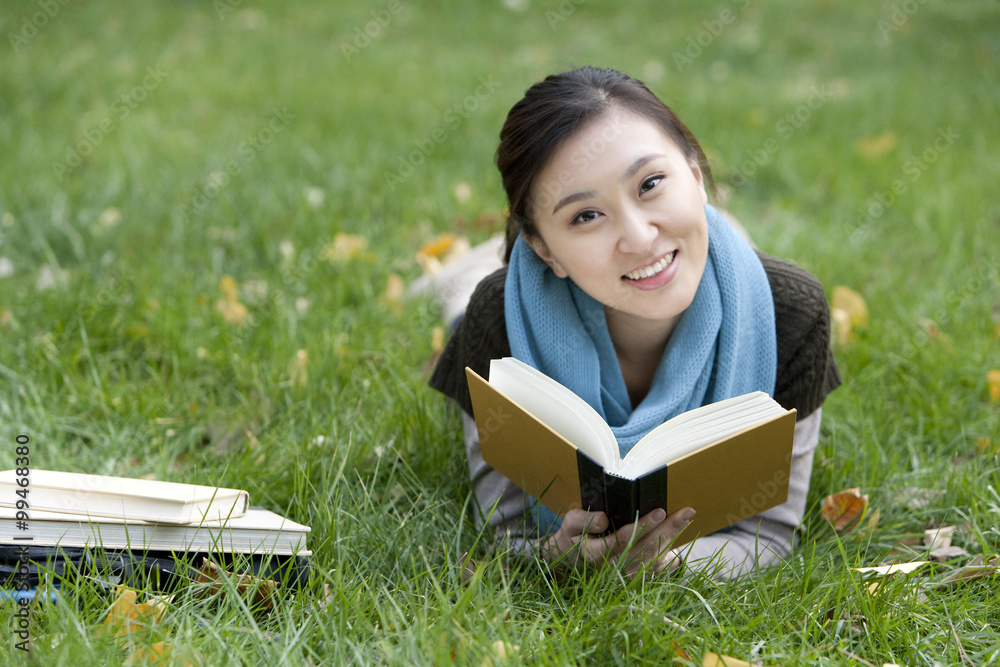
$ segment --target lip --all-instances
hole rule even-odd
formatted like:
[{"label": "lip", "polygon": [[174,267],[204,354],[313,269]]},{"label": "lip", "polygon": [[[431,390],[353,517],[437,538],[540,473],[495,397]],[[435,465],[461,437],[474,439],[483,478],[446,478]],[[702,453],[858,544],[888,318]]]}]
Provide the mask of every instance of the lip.
[{"label": "lip", "polygon": [[650,277],[637,280],[628,279],[623,275],[621,279],[628,285],[644,291],[655,290],[665,285],[671,281],[676,274],[678,265],[680,258],[679,250],[675,250],[661,255],[654,260],[632,270],[639,270],[654,265],[672,253],[676,253],[673,260],[669,266],[659,273]]}]

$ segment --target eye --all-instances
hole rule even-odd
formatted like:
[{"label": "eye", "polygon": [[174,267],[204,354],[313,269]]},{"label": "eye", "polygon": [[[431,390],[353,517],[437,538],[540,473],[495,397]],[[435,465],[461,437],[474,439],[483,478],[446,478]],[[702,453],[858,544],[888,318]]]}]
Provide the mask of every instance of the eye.
[{"label": "eye", "polygon": [[600,216],[600,212],[590,209],[579,212],[570,222],[570,226],[588,223],[596,219]]},{"label": "eye", "polygon": [[639,188],[639,194],[641,195],[653,189],[664,177],[663,175],[656,175],[648,178],[644,180],[641,184]]}]

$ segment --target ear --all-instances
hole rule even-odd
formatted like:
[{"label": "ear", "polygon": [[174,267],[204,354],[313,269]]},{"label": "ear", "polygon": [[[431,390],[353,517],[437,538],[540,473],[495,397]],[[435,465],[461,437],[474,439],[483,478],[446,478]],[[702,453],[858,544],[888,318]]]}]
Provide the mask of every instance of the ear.
[{"label": "ear", "polygon": [[568,274],[553,256],[544,241],[540,236],[528,236],[526,235],[522,237],[529,245],[535,253],[555,274],[558,278],[567,278]]},{"label": "ear", "polygon": [[703,207],[708,203],[708,199],[703,174],[698,163],[694,161],[689,161],[689,166],[700,190]]}]

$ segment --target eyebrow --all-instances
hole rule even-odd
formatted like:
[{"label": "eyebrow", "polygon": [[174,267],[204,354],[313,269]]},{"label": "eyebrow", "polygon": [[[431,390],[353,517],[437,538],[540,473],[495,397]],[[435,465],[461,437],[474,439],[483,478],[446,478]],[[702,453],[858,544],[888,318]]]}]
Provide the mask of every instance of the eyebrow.
[{"label": "eyebrow", "polygon": [[[634,161],[623,173],[622,180],[626,181],[633,177],[641,168],[649,162],[655,159],[665,157],[663,154],[653,153],[641,157]],[[575,193],[568,196],[559,201],[552,210],[553,215],[560,209],[565,206],[596,195],[596,191],[592,190],[588,190]]]}]

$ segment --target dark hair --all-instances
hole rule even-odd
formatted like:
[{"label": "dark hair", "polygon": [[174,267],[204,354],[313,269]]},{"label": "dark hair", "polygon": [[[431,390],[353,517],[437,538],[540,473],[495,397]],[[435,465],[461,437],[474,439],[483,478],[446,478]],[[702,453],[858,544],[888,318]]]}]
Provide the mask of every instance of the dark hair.
[{"label": "dark hair", "polygon": [[714,194],[714,185],[707,159],[693,134],[671,109],[660,100],[641,82],[615,70],[590,67],[584,67],[548,77],[530,87],[523,98],[512,107],[501,130],[496,159],[508,200],[505,260],[509,260],[513,245],[518,235],[536,236],[537,232],[528,211],[528,202],[533,184],[556,150],[569,138],[590,123],[616,108],[629,111],[658,125],[688,159],[697,163],[701,168],[710,191]]}]

